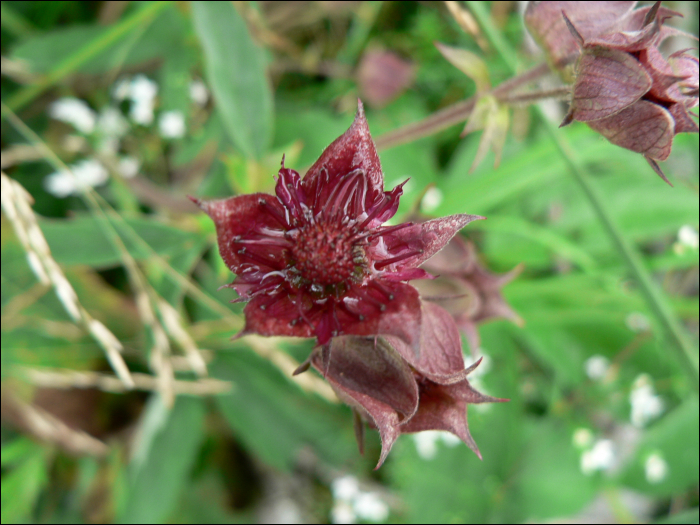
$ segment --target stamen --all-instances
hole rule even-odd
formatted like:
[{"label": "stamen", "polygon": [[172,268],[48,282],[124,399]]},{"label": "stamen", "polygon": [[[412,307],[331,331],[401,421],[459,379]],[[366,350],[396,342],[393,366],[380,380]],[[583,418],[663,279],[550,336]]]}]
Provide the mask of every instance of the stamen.
[{"label": "stamen", "polygon": [[257,245],[270,246],[284,248],[291,248],[293,244],[282,238],[278,239],[244,239],[239,237],[234,239],[234,243],[240,244]]},{"label": "stamen", "polygon": [[374,207],[374,208],[368,216],[359,227],[358,229],[362,230],[378,215],[391,205],[393,199],[391,195],[385,195],[385,200],[380,204]]},{"label": "stamen", "polygon": [[411,222],[406,222],[408,223],[403,223],[398,225],[379,230],[376,230],[369,235],[370,238],[377,236],[381,236],[401,230],[408,227],[414,226],[415,223]]},{"label": "stamen", "polygon": [[326,198],[325,202],[318,215],[327,219],[331,219],[334,215],[336,194],[340,191],[343,192],[347,186],[348,180],[351,180],[355,173],[355,171],[343,175],[340,181],[335,186],[328,197]]},{"label": "stamen", "polygon": [[274,207],[269,205],[265,199],[259,199],[259,205],[263,206],[266,212],[273,218],[281,225],[286,229],[290,229],[290,225],[286,218],[281,215]]},{"label": "stamen", "polygon": [[419,250],[415,250],[407,252],[394,257],[377,262],[374,266],[376,269],[380,269],[384,267],[409,258],[423,253],[423,249]]},{"label": "stamen", "polygon": [[[339,204],[344,201],[343,210],[343,214],[347,214],[347,209],[349,202],[357,188],[358,184],[353,184],[358,177],[362,178],[364,174],[363,170],[357,169],[345,174],[343,182],[335,187],[328,200],[332,204],[334,212],[331,217],[335,217],[340,210],[340,206],[335,206],[336,202]],[[348,195],[348,189],[352,192]]]},{"label": "stamen", "polygon": [[271,268],[275,268],[279,266],[279,262],[272,260],[272,261],[265,258],[265,257],[250,251],[245,247],[235,252],[240,256],[256,262]]},{"label": "stamen", "polygon": [[312,205],[314,212],[316,212],[316,208],[320,198],[322,188],[324,187],[327,182],[329,178],[328,171],[325,166],[320,169],[320,176],[327,180],[317,180],[317,184],[316,186],[315,193]]},{"label": "stamen", "polygon": [[286,186],[291,198],[293,206],[292,210],[294,213],[295,218],[302,218],[298,215],[303,214],[304,207],[301,202],[298,195],[297,190],[292,183],[288,183]]}]

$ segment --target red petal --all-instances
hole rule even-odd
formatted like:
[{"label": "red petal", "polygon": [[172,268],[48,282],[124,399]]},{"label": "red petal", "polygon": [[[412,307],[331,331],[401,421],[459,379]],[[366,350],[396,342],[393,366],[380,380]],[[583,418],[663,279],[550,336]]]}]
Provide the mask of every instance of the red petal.
[{"label": "red petal", "polygon": [[319,213],[326,204],[338,183],[348,174],[356,170],[361,170],[363,183],[367,190],[357,204],[363,208],[355,216],[372,207],[382,194],[383,190],[383,176],[379,159],[376,149],[371,137],[361,101],[358,100],[358,108],[354,122],[346,132],[330,144],[305,175],[302,183],[314,212]]},{"label": "red petal", "polygon": [[[358,286],[350,289],[336,307],[335,312],[340,328],[339,335],[393,335],[404,341],[408,346],[417,350],[420,336],[421,316],[421,308],[419,295],[416,289],[408,284],[377,279],[362,287]],[[325,315],[333,315],[329,312]]]},{"label": "red petal", "polygon": [[272,296],[264,294],[255,296],[247,305],[244,310],[246,322],[245,329],[237,336],[241,336],[253,333],[266,336],[283,336],[312,337],[314,333],[310,325],[301,319],[298,303],[292,300],[285,291]]},{"label": "red petal", "polygon": [[[245,268],[254,266],[264,273],[280,270],[286,267],[287,263],[283,253],[284,249],[281,245],[288,244],[282,237],[283,232],[281,223],[270,212],[276,213],[284,218],[284,211],[276,198],[268,194],[257,193],[255,194],[238,196],[227,199],[203,201],[195,200],[199,207],[212,218],[216,226],[218,244],[220,253],[224,261],[233,273],[240,274]],[[246,244],[244,240],[263,241],[259,244]],[[269,236],[270,232],[279,236]]]},{"label": "red petal", "polygon": [[407,268],[417,267],[442,249],[459,230],[472,221],[485,218],[476,215],[459,214],[440,218],[417,224],[381,236],[384,242],[371,246],[368,250],[373,258],[379,263],[383,260],[394,258],[412,252],[416,253],[394,263],[386,266],[384,271],[395,272]]},{"label": "red petal", "polygon": [[600,133],[614,144],[636,152],[642,153],[655,160],[664,160],[670,155],[675,126],[673,118],[669,112],[661,106],[645,100],[641,100],[611,117],[586,123],[594,130]]}]

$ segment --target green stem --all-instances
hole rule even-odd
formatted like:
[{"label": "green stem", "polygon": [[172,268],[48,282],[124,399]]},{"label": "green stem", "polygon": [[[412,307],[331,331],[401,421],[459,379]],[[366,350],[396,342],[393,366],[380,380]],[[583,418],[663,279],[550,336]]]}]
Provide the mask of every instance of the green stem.
[{"label": "green stem", "polygon": [[[698,357],[680,322],[646,268],[639,253],[628,241],[613,218],[602,196],[584,167],[564,140],[561,132],[548,120],[539,107],[535,105],[537,114],[568,166],[571,174],[583,190],[591,205],[617,250],[636,279],[649,308],[669,339],[695,391],[697,393],[700,387]],[[517,70],[517,55],[499,31],[493,25],[483,3],[476,1],[467,1],[468,5],[490,42],[510,68],[513,75]]]},{"label": "green stem", "polygon": [[[132,15],[82,47],[56,65],[56,67],[39,81],[21,89],[8,98],[6,104],[9,109],[16,112],[36,98],[36,97],[68,75],[75,71],[86,62],[111,45],[134,27],[144,23],[149,23],[161,11],[171,3],[167,1],[147,4]],[[5,117],[4,109],[1,116]]]}]

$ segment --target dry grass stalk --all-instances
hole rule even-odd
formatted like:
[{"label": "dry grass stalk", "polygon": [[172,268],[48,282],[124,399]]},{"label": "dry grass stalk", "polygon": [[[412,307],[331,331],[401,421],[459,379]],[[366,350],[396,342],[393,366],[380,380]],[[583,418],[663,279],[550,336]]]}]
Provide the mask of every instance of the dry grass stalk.
[{"label": "dry grass stalk", "polygon": [[[89,371],[42,369],[23,367],[17,367],[18,372],[35,386],[45,388],[65,389],[76,388],[95,388],[106,392],[117,393],[122,393],[128,390],[121,381],[111,375]],[[229,392],[233,388],[231,382],[210,378],[205,378],[194,381],[173,380],[170,386],[174,395],[195,395],[199,396],[221,394]],[[162,392],[162,386],[158,377],[147,374],[133,373],[134,389],[138,390]]]},{"label": "dry grass stalk", "polygon": [[74,289],[52,256],[48,245],[31,208],[32,198],[19,183],[11,179],[3,172],[1,175],[2,207],[27,255],[29,265],[41,283],[47,285],[52,285],[58,298],[74,322],[82,326],[98,343],[103,349],[110,364],[122,383],[128,388],[132,388],[134,384],[130,373],[121,355],[123,348],[120,342],[105,325],[92,317],[80,303]]}]

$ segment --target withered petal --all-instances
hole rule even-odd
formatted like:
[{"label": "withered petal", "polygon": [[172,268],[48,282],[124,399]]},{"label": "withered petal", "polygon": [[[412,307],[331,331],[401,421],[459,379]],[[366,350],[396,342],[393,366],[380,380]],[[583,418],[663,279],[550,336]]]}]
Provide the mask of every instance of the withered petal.
[{"label": "withered petal", "polygon": [[388,343],[377,338],[363,338],[351,336],[334,338],[330,344],[329,363],[324,362],[323,353],[316,350],[312,355],[311,362],[316,369],[324,375],[341,399],[355,408],[359,408],[378,429],[382,440],[382,451],[377,468],[383,463],[400,432],[399,427],[401,420],[411,419],[418,407],[418,388],[413,373],[408,365]]},{"label": "withered petal", "polygon": [[590,127],[608,139],[611,143],[633,151],[637,152],[656,160],[664,160],[670,155],[675,125],[672,115],[661,106],[645,100],[640,100],[609,118],[586,122]]},{"label": "withered petal", "polygon": [[622,51],[597,46],[584,49],[577,64],[578,75],[572,91],[571,112],[573,119],[584,122],[593,121],[612,116],[640,99],[652,87],[652,79],[638,61],[630,54]]},{"label": "withered petal", "polygon": [[460,381],[466,377],[460,334],[453,318],[449,313],[436,304],[423,301],[420,347],[418,354],[402,341],[394,337],[385,338],[407,362],[422,375],[437,383],[446,384]]}]

